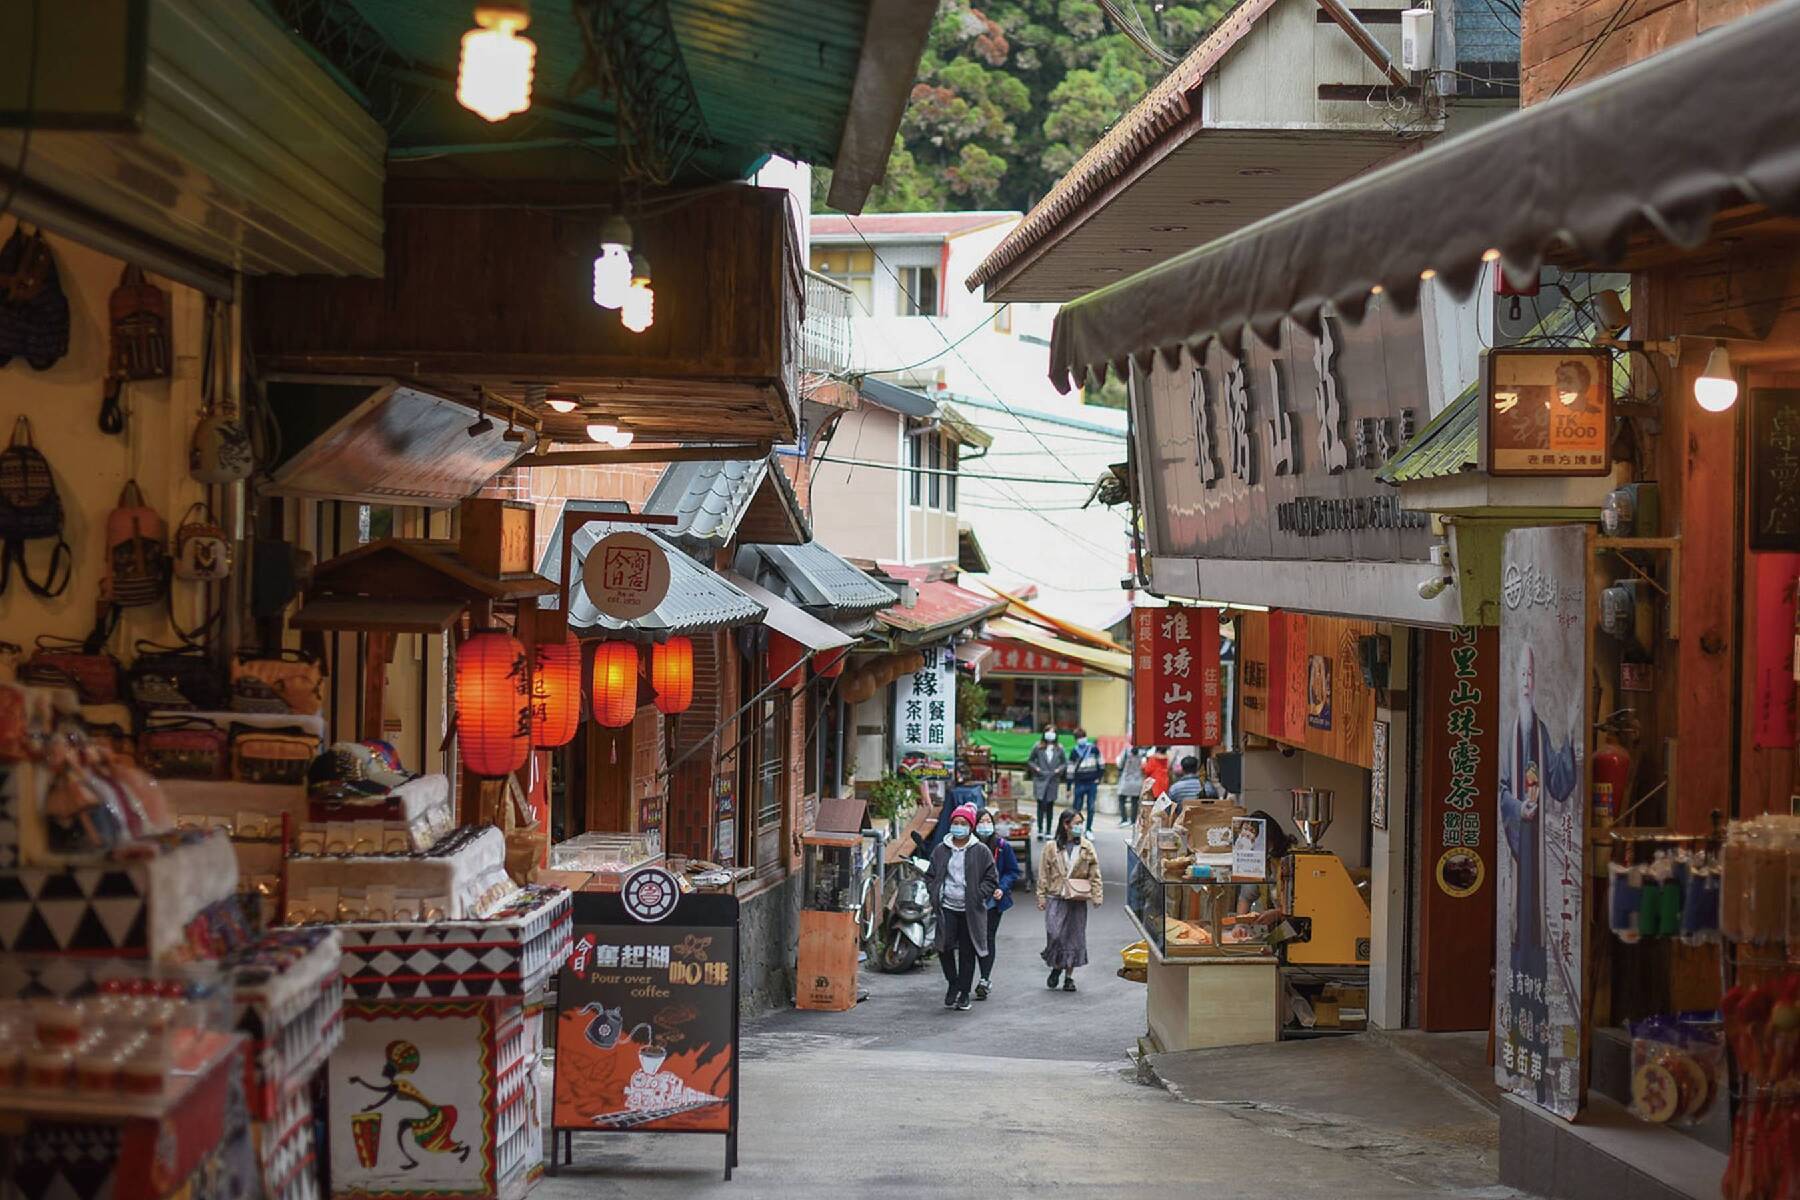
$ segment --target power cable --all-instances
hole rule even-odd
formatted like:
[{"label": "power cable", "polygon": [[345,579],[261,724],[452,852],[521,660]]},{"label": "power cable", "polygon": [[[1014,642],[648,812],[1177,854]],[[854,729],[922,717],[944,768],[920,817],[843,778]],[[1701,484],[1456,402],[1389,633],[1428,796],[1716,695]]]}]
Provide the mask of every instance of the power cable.
[{"label": "power cable", "polygon": [[1623,23],[1622,19],[1636,0],[1621,0],[1620,4],[1609,17],[1597,36],[1591,40],[1580,56],[1551,93],[1549,98],[1553,98],[1563,92],[1580,72],[1585,69],[1604,44]]},{"label": "power cable", "polygon": [[864,369],[833,376],[844,381],[852,381],[871,375],[894,374],[913,370],[931,363],[962,344],[987,327],[998,313],[1010,307],[1010,301],[979,322],[949,345],[945,351],[938,351],[923,359],[902,366]]}]

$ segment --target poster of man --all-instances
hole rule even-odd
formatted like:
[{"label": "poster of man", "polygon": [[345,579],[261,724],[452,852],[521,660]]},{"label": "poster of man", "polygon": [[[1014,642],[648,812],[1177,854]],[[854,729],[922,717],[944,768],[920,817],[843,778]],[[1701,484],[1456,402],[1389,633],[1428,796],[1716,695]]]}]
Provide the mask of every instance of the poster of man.
[{"label": "poster of man", "polygon": [[1500,705],[1499,803],[1502,834],[1499,846],[1497,1083],[1570,1120],[1581,1104],[1582,945],[1585,824],[1586,529],[1565,527],[1513,530],[1506,535],[1502,574],[1501,661],[1511,667],[1503,672]]},{"label": "poster of man", "polygon": [[1509,348],[1490,351],[1484,361],[1488,413],[1486,435],[1487,461],[1491,473],[1506,475],[1602,475],[1609,469],[1608,439],[1610,427],[1611,366],[1607,354],[1581,348],[1559,347],[1551,348]]}]

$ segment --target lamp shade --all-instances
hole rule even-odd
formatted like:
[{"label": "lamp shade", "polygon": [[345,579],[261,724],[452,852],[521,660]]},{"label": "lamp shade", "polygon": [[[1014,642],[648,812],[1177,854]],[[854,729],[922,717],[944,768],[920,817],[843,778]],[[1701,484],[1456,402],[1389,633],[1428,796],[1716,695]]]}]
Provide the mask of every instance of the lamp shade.
[{"label": "lamp shade", "polygon": [[566,634],[562,642],[539,645],[537,652],[537,664],[533,679],[533,738],[535,745],[545,748],[565,746],[573,737],[581,719],[581,654],[579,642],[573,634]]},{"label": "lamp shade", "polygon": [[805,682],[805,672],[797,668],[809,654],[808,649],[797,641],[777,631],[771,631],[768,644],[768,667],[770,683],[780,679],[782,686],[791,691],[798,689]]},{"label": "lamp shade", "polygon": [[814,671],[821,678],[834,678],[842,675],[850,653],[850,646],[845,646],[840,648],[821,653],[814,661]]},{"label": "lamp shade", "polygon": [[636,647],[627,642],[603,641],[596,646],[592,678],[592,701],[594,718],[600,725],[611,728],[621,728],[630,724],[635,716],[637,705],[639,658]]},{"label": "lamp shade", "polygon": [[692,705],[694,686],[694,666],[692,641],[685,637],[675,637],[652,647],[652,683],[656,696],[656,707],[664,714],[673,715],[687,711]]},{"label": "lamp shade", "polygon": [[456,726],[461,757],[471,772],[484,777],[502,777],[525,766],[531,743],[531,707],[525,649],[519,641],[501,630],[480,630],[469,639],[458,650],[456,668],[457,710]]}]

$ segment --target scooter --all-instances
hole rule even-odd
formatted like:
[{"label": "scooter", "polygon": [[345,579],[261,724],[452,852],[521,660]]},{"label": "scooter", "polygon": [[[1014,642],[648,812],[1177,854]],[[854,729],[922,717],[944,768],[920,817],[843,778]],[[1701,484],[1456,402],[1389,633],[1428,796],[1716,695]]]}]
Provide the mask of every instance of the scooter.
[{"label": "scooter", "polygon": [[873,956],[878,968],[887,973],[901,973],[912,969],[934,948],[937,936],[937,915],[930,901],[925,877],[930,865],[926,858],[915,855],[901,859],[893,870],[891,888],[878,933],[878,952]]}]

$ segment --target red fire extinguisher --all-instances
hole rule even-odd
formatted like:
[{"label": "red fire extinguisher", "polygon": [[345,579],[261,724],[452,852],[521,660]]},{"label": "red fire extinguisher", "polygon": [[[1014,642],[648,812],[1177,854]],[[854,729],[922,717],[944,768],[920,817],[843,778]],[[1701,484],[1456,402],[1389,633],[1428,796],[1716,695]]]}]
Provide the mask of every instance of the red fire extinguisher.
[{"label": "red fire extinguisher", "polygon": [[1595,829],[1602,830],[1611,826],[1625,806],[1631,771],[1630,757],[1623,748],[1612,742],[1606,742],[1594,753],[1591,765],[1592,775],[1592,821]]}]

